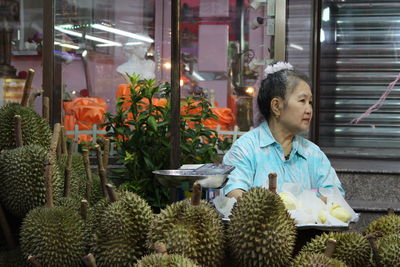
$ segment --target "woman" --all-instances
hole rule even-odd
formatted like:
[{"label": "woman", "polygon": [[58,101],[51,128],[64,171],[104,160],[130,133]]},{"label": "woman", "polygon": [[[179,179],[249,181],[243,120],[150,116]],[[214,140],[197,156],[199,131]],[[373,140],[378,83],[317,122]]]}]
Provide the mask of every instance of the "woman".
[{"label": "woman", "polygon": [[241,197],[243,193],[252,187],[268,185],[268,174],[272,172],[277,173],[278,181],[278,192],[281,191],[282,183],[297,183],[303,190],[310,189],[330,188],[336,186],[344,194],[341,184],[327,157],[317,145],[297,135],[309,129],[312,116],[312,94],[308,80],[304,75],[298,72],[288,63],[279,62],[268,67],[265,71],[266,78],[262,81],[257,100],[260,111],[265,119],[262,124],[239,138],[224,157],[223,163],[235,166],[224,189],[224,193],[229,197]]}]

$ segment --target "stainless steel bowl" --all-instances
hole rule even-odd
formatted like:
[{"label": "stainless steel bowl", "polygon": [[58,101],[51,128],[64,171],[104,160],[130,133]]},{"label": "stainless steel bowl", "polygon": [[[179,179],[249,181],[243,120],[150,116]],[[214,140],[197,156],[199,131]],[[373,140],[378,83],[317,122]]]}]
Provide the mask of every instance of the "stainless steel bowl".
[{"label": "stainless steel bowl", "polygon": [[158,180],[163,186],[168,187],[177,188],[181,187],[183,182],[188,182],[191,186],[195,181],[199,181],[199,182],[203,188],[212,188],[219,189],[223,187],[226,183],[228,179],[228,173],[222,174],[199,174],[192,170],[179,169],[177,170],[158,170],[153,172]]}]

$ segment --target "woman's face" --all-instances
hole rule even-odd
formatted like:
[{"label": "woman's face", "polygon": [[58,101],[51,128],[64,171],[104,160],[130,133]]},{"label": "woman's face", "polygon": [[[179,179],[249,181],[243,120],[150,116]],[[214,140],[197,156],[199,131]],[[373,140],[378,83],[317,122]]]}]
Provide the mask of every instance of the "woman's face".
[{"label": "woman's face", "polygon": [[292,133],[295,134],[306,131],[309,129],[313,111],[312,108],[312,95],[311,90],[307,83],[302,80],[300,80],[298,84],[294,90],[288,93],[284,102],[281,111],[279,122],[288,130]]}]

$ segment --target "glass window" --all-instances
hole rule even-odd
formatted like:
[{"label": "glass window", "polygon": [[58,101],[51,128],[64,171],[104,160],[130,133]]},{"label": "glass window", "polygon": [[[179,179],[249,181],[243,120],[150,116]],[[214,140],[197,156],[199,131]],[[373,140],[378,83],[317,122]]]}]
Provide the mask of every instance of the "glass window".
[{"label": "glass window", "polygon": [[[43,19],[43,1],[10,0],[0,2],[0,9],[2,18],[0,24],[0,106],[7,103],[14,102],[20,102],[25,81],[29,68],[35,69],[35,74],[32,85],[32,91],[40,90],[42,87],[42,60],[41,55],[42,49]],[[41,103],[36,103],[37,111],[41,113]]]},{"label": "glass window", "polygon": [[[321,35],[320,103],[319,141],[320,145],[326,147],[332,153],[354,156],[363,153],[369,157],[396,155],[400,144],[400,119],[398,112],[400,92],[398,86],[391,89],[387,86],[398,77],[400,68],[399,53],[399,34],[400,24],[398,18],[400,14],[400,4],[396,1],[338,1],[328,0],[323,2],[322,10]],[[362,114],[372,107],[372,112],[355,123],[351,123],[354,119],[361,118]]]},{"label": "glass window", "polygon": [[[169,81],[171,65],[171,2],[160,0],[89,0],[56,0],[55,33],[56,56],[59,60],[63,88],[64,112],[67,117],[77,105],[92,105],[102,112],[109,111],[113,112],[117,97],[126,84],[126,74],[138,73],[144,78],[154,78],[158,81]],[[213,0],[181,0],[181,97],[203,94],[208,96],[219,119],[218,123],[223,128],[232,130],[236,124],[243,132],[254,126],[253,119],[256,114],[254,96],[261,80],[264,66],[271,62],[274,55],[272,44],[275,33],[275,1]],[[69,129],[80,119],[71,120]]]}]

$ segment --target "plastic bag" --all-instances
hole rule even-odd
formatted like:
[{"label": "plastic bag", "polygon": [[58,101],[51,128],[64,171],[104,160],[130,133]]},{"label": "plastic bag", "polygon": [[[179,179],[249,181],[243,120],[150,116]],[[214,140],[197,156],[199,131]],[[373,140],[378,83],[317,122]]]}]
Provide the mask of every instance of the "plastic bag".
[{"label": "plastic bag", "polygon": [[[332,214],[332,210],[335,206],[339,205],[340,207],[341,208],[348,212],[350,219],[344,222],[357,222],[359,219],[359,214],[355,213],[354,211],[349,205],[346,201],[337,187],[333,187],[331,188],[321,188],[319,191],[322,195],[327,197],[327,203],[328,209],[330,212],[330,214]],[[337,216],[335,217],[339,217],[341,216]]]},{"label": "plastic bag", "polygon": [[218,212],[222,215],[224,219],[228,219],[231,214],[231,211],[233,207],[236,202],[236,199],[223,196],[220,195],[220,196],[215,197],[212,201],[214,205]]}]

